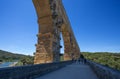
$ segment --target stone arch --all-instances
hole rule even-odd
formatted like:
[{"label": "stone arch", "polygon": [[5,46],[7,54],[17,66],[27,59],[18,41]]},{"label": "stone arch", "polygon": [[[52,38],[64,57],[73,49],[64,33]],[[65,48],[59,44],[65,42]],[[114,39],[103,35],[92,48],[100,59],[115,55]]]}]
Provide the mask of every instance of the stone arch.
[{"label": "stone arch", "polygon": [[[79,47],[74,36],[74,34],[71,27],[70,23],[67,16],[61,0],[33,0],[33,1],[36,11],[38,19],[39,32],[37,36],[38,36],[38,41],[36,45],[36,51],[34,61],[35,64],[43,63],[58,62],[60,61],[60,55],[59,57],[60,51],[60,47],[61,49],[60,42],[60,34],[61,32],[63,37],[65,50],[63,51],[65,51],[64,56],[64,60],[71,60],[73,57],[78,58],[77,56],[78,52],[80,53],[78,49],[79,49]],[[73,55],[74,54],[76,55]]]}]

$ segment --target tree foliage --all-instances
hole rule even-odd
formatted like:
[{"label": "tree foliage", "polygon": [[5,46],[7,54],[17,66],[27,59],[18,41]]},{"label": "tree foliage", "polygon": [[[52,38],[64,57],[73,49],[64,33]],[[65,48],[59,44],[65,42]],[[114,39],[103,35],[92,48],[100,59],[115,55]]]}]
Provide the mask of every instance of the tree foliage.
[{"label": "tree foliage", "polygon": [[31,56],[25,56],[19,60],[21,61],[19,62],[22,62],[22,65],[32,65],[33,63],[34,58]]},{"label": "tree foliage", "polygon": [[118,70],[120,70],[120,53],[115,53],[101,52],[92,53],[88,52],[82,52],[83,56],[84,55],[86,59],[91,60],[98,63],[108,66],[114,68]]}]

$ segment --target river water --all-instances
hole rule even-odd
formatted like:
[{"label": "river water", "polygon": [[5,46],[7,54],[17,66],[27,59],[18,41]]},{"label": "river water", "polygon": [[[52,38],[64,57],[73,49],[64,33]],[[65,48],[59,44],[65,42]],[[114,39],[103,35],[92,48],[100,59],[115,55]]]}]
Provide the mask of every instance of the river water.
[{"label": "river water", "polygon": [[8,67],[14,63],[15,62],[2,62],[4,63],[0,64],[0,68]]}]

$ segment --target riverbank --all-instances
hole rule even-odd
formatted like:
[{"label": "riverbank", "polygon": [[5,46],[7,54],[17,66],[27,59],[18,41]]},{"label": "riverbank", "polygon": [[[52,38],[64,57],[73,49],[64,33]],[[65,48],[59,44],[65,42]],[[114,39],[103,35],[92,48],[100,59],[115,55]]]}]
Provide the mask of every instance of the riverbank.
[{"label": "riverbank", "polygon": [[19,62],[13,62],[13,63],[9,65],[9,67],[16,66],[16,64]]}]

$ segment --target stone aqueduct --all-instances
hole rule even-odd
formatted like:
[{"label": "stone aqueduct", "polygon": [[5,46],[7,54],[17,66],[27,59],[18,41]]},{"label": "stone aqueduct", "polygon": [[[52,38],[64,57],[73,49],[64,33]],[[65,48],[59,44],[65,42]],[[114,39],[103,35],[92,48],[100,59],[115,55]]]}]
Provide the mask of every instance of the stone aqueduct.
[{"label": "stone aqueduct", "polygon": [[69,21],[66,13],[62,3],[62,0],[33,0],[34,6],[35,6],[38,19],[39,30],[38,37],[38,43],[36,45],[36,51],[34,60],[34,64],[47,63],[53,62],[57,62],[60,61],[60,48],[61,48],[60,43],[61,37],[60,39],[60,34],[62,34],[64,42],[64,60],[71,60],[73,58],[75,59],[79,57],[80,55],[80,50],[78,44],[76,40]]}]

